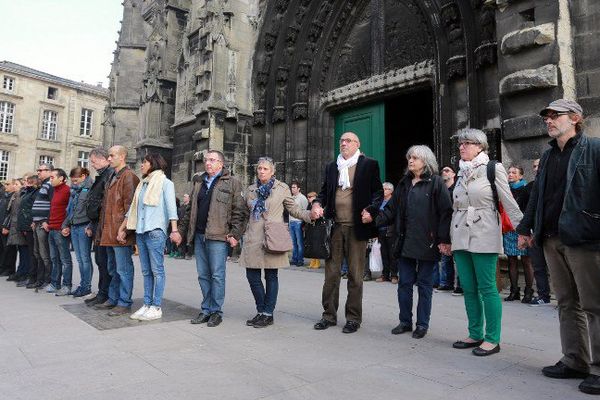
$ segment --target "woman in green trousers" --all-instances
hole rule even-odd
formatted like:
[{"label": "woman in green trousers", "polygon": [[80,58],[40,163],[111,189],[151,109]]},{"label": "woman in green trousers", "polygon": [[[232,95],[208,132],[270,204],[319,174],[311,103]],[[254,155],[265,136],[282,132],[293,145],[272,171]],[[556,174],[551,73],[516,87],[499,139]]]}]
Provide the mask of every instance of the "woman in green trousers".
[{"label": "woman in green trousers", "polygon": [[[482,131],[474,129],[463,129],[456,134],[461,158],[457,182],[453,194],[453,214],[451,226],[452,249],[461,284],[464,290],[464,299],[468,321],[469,336],[452,344],[454,348],[462,349],[473,348],[473,355],[486,356],[500,351],[500,343],[502,304],[496,286],[496,269],[498,254],[503,252],[502,243],[502,226],[496,208],[490,183],[487,176],[487,165],[489,161],[487,137]],[[522,214],[510,191],[506,171],[501,163],[497,163],[495,169],[495,184],[499,198],[514,227],[521,221]]]}]

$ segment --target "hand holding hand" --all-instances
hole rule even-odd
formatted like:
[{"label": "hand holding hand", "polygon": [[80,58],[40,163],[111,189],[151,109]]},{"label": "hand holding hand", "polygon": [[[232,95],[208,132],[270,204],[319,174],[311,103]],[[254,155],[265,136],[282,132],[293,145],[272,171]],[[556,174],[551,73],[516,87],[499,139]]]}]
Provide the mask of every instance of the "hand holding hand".
[{"label": "hand holding hand", "polygon": [[518,235],[518,242],[517,244],[519,249],[521,250],[525,249],[530,246],[532,240],[530,236],[520,235]]},{"label": "hand holding hand", "polygon": [[93,236],[93,232],[90,228],[86,228],[85,230],[85,234],[89,237],[92,237]]},{"label": "hand holding hand", "polygon": [[178,246],[180,245],[182,241],[182,237],[180,233],[177,231],[175,231],[170,233],[170,240]]},{"label": "hand holding hand", "polygon": [[119,229],[117,236],[117,241],[120,243],[125,243],[126,241],[126,236],[127,234],[125,230],[123,229]]},{"label": "hand holding hand", "polygon": [[227,241],[233,249],[234,248],[238,245],[238,240],[236,240],[233,236],[229,236],[227,237]]},{"label": "hand holding hand", "polygon": [[374,221],[370,213],[365,209],[364,208],[361,214],[362,223],[367,224],[368,224]]},{"label": "hand holding hand", "polygon": [[64,228],[61,230],[61,234],[65,237],[68,237],[70,234],[70,228],[66,227],[68,228]]},{"label": "hand holding hand", "polygon": [[2,235],[6,235],[5,236],[9,234],[9,230],[6,228],[2,228]]},{"label": "hand holding hand", "polygon": [[451,246],[450,244],[440,243],[439,245],[438,243],[438,248],[441,254],[445,255],[446,256],[451,256],[452,254],[451,250]]},{"label": "hand holding hand", "polygon": [[43,222],[42,224],[42,228],[47,232],[49,232],[50,228],[49,230],[49,226],[47,222]]}]

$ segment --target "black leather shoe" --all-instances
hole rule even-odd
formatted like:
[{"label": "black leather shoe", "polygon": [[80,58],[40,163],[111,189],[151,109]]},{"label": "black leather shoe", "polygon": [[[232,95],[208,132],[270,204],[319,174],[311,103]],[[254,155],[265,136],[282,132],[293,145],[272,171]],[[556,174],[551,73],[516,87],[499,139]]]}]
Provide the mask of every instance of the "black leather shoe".
[{"label": "black leather shoe", "polygon": [[344,333],[353,333],[357,331],[360,327],[360,324],[354,321],[347,321],[347,322],[343,328],[342,331]]},{"label": "black leather shoe", "polygon": [[10,274],[6,280],[7,281],[16,281],[20,278],[15,274],[11,274],[11,276]]},{"label": "black leather shoe", "polygon": [[597,395],[600,394],[600,375],[594,375],[590,374],[579,386],[579,390],[584,393],[589,394],[593,394]]},{"label": "black leather shoe", "polygon": [[116,307],[116,304],[114,304],[110,303],[110,300],[106,300],[105,302],[101,303],[95,305],[94,308],[98,310],[108,310],[112,309]]},{"label": "black leather shoe", "polygon": [[260,318],[253,324],[254,328],[263,328],[273,324],[274,321],[273,316],[264,315],[264,314],[260,316]]},{"label": "black leather shoe", "polygon": [[197,317],[191,320],[190,321],[191,324],[201,324],[206,323],[209,321],[210,317],[210,315],[205,314],[201,312]]},{"label": "black leather shoe", "polygon": [[584,379],[588,377],[588,373],[573,369],[569,367],[561,361],[552,366],[547,366],[542,369],[542,373],[546,376],[551,378],[560,379]]},{"label": "black leather shoe", "polygon": [[256,314],[253,318],[246,321],[246,325],[249,326],[254,326],[255,323],[259,320],[262,315],[263,314]]},{"label": "black leather shoe", "polygon": [[97,305],[102,304],[108,300],[107,298],[97,296],[92,299],[88,299],[84,300],[85,304],[89,307],[92,307]]},{"label": "black leather shoe", "polygon": [[33,289],[37,288],[38,283],[36,282],[32,282],[28,283],[25,287],[28,289]]},{"label": "black leather shoe", "polygon": [[20,280],[22,281],[17,281],[16,284],[17,287],[26,287],[28,283],[28,281],[26,280]]},{"label": "black leather shoe", "polygon": [[490,350],[486,350],[481,348],[482,347],[477,347],[472,350],[472,353],[477,356],[488,356],[499,352],[500,350],[500,346],[498,343],[495,347]]},{"label": "black leather shoe", "polygon": [[479,340],[474,342],[456,341],[452,346],[456,349],[466,349],[475,347],[479,347],[483,342],[483,340]]},{"label": "black leather shoe", "polygon": [[420,339],[424,337],[426,335],[427,331],[427,329],[417,327],[413,333],[412,332],[412,337],[416,339]]},{"label": "black leather shoe", "polygon": [[207,326],[210,327],[215,327],[219,325],[222,321],[222,316],[218,313],[215,313],[211,314],[207,323]]},{"label": "black leather shoe", "polygon": [[400,324],[399,325],[392,329],[391,333],[395,335],[401,334],[407,332],[411,332],[413,327]]},{"label": "black leather shoe", "polygon": [[323,318],[314,325],[314,329],[317,330],[324,330],[332,326],[336,326],[336,322],[332,322]]}]

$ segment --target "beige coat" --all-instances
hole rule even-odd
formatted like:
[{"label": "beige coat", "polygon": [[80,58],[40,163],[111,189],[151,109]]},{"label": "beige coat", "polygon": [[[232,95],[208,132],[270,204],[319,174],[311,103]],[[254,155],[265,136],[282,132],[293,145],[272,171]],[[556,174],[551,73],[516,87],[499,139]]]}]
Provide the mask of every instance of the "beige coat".
[{"label": "beige coat", "polygon": [[[457,183],[453,193],[453,213],[451,227],[452,250],[465,250],[476,253],[503,253],[501,226],[495,208],[491,186],[487,178],[487,165],[480,165],[469,180],[465,182],[459,170]],[[508,183],[506,170],[499,162],[496,166],[496,184],[499,200],[502,204],[514,227],[518,225],[523,215],[511,193]]]},{"label": "beige coat", "polygon": [[[287,253],[279,254],[274,254],[266,253],[263,246],[264,238],[264,217],[257,220],[252,216],[253,203],[257,196],[257,185],[253,184],[247,188],[244,196],[250,215],[248,224],[243,237],[243,243],[242,250],[239,261],[239,265],[246,268],[265,268],[270,269],[277,268],[281,268],[289,266],[289,261]],[[310,211],[304,210],[295,203],[288,185],[276,179],[270,195],[266,201],[266,206],[267,212],[263,215],[270,221],[279,222],[283,222],[283,216],[284,208],[288,211],[290,215],[306,222],[310,222]]]}]

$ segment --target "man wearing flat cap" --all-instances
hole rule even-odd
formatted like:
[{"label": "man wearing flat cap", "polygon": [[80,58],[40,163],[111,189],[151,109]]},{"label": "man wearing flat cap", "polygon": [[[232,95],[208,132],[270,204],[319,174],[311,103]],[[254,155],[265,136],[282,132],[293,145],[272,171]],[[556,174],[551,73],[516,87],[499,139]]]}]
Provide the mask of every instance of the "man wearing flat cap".
[{"label": "man wearing flat cap", "polygon": [[562,379],[584,379],[579,388],[583,393],[600,394],[600,139],[586,136],[582,130],[583,110],[579,104],[572,100],[560,99],[554,101],[540,112],[551,138],[550,147],[541,157],[538,173],[523,220],[517,228],[519,235],[519,247],[523,248],[534,242],[543,248],[558,304],[561,341],[563,356],[555,365],[542,368],[542,373],[548,377]]}]

